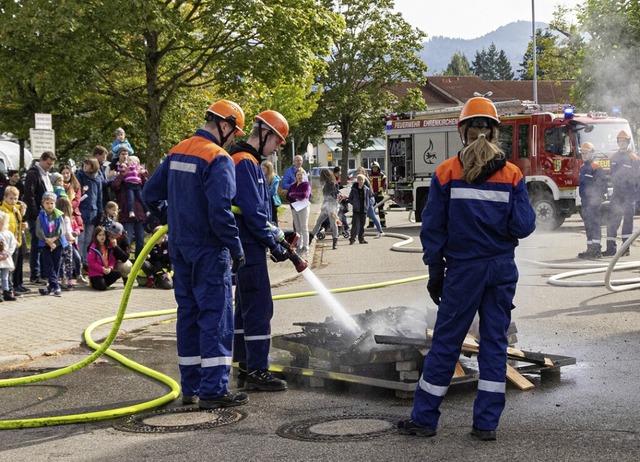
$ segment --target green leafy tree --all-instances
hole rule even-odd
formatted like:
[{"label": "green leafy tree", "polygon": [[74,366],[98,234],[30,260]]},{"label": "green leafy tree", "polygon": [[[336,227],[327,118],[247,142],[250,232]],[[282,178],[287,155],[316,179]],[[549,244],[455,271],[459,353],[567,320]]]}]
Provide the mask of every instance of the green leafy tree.
[{"label": "green leafy tree", "polygon": [[470,64],[463,52],[457,51],[452,57],[450,62],[447,67],[443,75],[448,76],[468,76],[473,75]]},{"label": "green leafy tree", "polygon": [[[571,36],[563,38],[549,29],[544,30],[538,29],[536,33],[536,47],[537,53],[536,58],[537,78],[541,80],[561,80],[574,79],[580,67],[582,39],[575,29],[570,32]],[[518,73],[521,80],[533,80],[533,42],[531,41],[524,55]]]},{"label": "green leafy tree", "polygon": [[202,0],[193,2],[152,0],[69,0],[56,3],[55,9],[48,0],[0,0],[0,13],[4,19],[0,34],[0,70],[2,87],[8,89],[0,103],[0,115],[6,116],[0,128],[25,133],[35,112],[52,112],[60,148],[85,152],[94,144],[110,142],[115,126],[123,126],[134,141],[134,146],[152,169],[166,150],[200,124],[210,101],[223,97],[234,99],[243,106],[251,124],[251,115],[267,107],[280,110],[291,122],[307,114],[315,102],[306,103],[312,89],[310,77],[321,72],[332,41],[343,25],[340,17],[314,0]]},{"label": "green leafy tree", "polygon": [[[425,34],[411,27],[399,14],[392,11],[394,3],[390,0],[381,0],[374,2],[366,0],[345,0],[334,2],[334,11],[342,15],[346,26],[340,39],[336,41],[330,58],[328,72],[319,79],[319,86],[322,90],[320,102],[313,118],[316,126],[335,126],[341,132],[342,166],[346,168],[351,150],[357,153],[369,145],[370,138],[381,135],[384,125],[381,115],[394,109],[398,102],[388,88],[403,81],[424,82],[427,67],[418,56]],[[343,179],[346,183],[346,174]]]},{"label": "green leafy tree", "polygon": [[483,49],[476,52],[474,59],[471,64],[471,69],[473,73],[485,80],[512,80],[514,77],[513,70],[504,50],[498,51],[494,43],[491,43],[488,50]]},{"label": "green leafy tree", "polygon": [[637,44],[640,39],[640,3],[618,0],[588,0],[578,18],[581,31],[587,35],[588,39],[584,46],[584,61],[573,90],[573,95],[579,104],[586,109],[600,110],[610,112],[614,106],[620,107],[623,115],[637,125],[640,121],[640,84],[636,77],[640,71],[640,49]]}]

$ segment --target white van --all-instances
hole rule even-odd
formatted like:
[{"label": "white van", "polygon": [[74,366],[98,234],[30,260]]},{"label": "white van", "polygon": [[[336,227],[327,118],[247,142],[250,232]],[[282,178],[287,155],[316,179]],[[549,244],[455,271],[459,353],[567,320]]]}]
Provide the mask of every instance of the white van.
[{"label": "white van", "polygon": [[[20,147],[17,142],[5,140],[0,140],[0,171],[6,174],[8,170],[20,170],[22,166],[19,165],[20,157]],[[25,148],[24,151],[24,168],[28,169],[32,163],[33,157],[30,151]]]}]

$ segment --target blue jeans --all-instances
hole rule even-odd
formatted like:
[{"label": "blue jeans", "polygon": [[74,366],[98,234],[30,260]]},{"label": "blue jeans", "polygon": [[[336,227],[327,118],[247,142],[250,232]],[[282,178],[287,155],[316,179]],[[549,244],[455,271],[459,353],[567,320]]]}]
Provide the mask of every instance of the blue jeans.
[{"label": "blue jeans", "polygon": [[144,240],[145,234],[142,221],[135,221],[123,223],[124,228],[128,238],[131,243],[135,243],[135,256],[137,260],[137,258],[145,245]]}]

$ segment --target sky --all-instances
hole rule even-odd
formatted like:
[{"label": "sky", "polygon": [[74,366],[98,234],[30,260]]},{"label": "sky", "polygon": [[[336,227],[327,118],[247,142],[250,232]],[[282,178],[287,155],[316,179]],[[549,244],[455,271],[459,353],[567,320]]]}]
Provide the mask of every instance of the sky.
[{"label": "sky", "polygon": [[[532,21],[532,0],[395,0],[395,11],[400,12],[408,23],[427,33],[428,37],[441,36],[453,38],[473,39],[484,35],[502,26],[515,21],[521,20]],[[583,3],[584,0],[534,0],[535,22],[550,22],[556,5],[561,5],[572,8]]]}]

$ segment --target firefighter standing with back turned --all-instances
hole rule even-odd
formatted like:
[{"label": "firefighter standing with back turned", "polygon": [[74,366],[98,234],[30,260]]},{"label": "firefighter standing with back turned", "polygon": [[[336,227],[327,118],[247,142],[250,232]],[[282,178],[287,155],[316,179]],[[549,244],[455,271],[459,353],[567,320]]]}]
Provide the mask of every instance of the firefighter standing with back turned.
[{"label": "firefighter standing with back turned", "polygon": [[[381,172],[379,163],[374,161],[371,165],[371,172],[369,176],[372,192],[374,198],[376,203],[380,203],[384,198],[386,186],[386,176]],[[385,213],[382,206],[378,207],[379,217],[381,227],[386,228],[386,220]],[[369,218],[368,228],[373,228],[374,224],[373,219]]]},{"label": "firefighter standing with back turned", "polygon": [[[249,401],[248,395],[243,392],[232,393],[227,388],[232,357],[233,327],[233,312],[231,272],[236,272],[245,262],[231,203],[236,193],[235,171],[233,160],[222,147],[239,135],[243,135],[244,111],[232,101],[221,100],[212,104],[205,114],[205,125],[191,137],[172,148],[165,159],[147,182],[143,191],[143,198],[154,215],[162,216],[165,204],[168,224],[171,234],[170,256],[174,271],[174,291],[177,304],[177,345],[183,404],[199,404],[200,409],[208,409],[241,405]],[[230,271],[230,256],[233,264]]]},{"label": "firefighter standing with back turned", "polygon": [[594,160],[595,148],[592,143],[584,142],[580,148],[580,150],[584,164],[580,169],[579,184],[579,192],[581,200],[581,214],[584,222],[587,240],[587,250],[578,254],[578,258],[585,259],[596,259],[602,257],[601,248],[601,239],[602,235],[601,224],[601,207],[607,192],[607,180],[604,171],[598,163]]},{"label": "firefighter standing with back turned", "polygon": [[[607,225],[607,246],[603,256],[614,256],[617,252],[617,230],[622,220],[622,242],[626,241],[633,233],[633,218],[635,210],[635,203],[640,177],[640,160],[636,154],[629,149],[631,138],[627,131],[621,130],[617,136],[618,150],[610,158],[610,172],[613,191],[610,203]],[[628,248],[622,255],[627,257],[630,253]]]},{"label": "firefighter standing with back turned", "polygon": [[235,164],[237,191],[233,202],[238,208],[236,216],[240,238],[245,253],[246,263],[236,274],[234,346],[233,359],[239,363],[238,386],[267,391],[282,391],[287,389],[287,382],[277,378],[268,370],[271,333],[270,323],[273,315],[273,304],[265,250],[269,249],[273,258],[281,262],[288,259],[289,253],[276,240],[267,223],[271,220],[271,205],[268,182],[259,164],[284,144],[289,128],[286,119],[277,111],[267,110],[255,116],[251,134],[247,142],[239,142],[230,146],[229,151]]},{"label": "firefighter standing with back turned", "polygon": [[515,165],[507,162],[497,143],[499,119],[494,104],[485,97],[473,97],[463,106],[458,122],[458,129],[464,146],[458,155],[443,162],[437,169],[430,186],[428,201],[422,213],[421,243],[425,251],[423,260],[429,269],[428,292],[439,307],[431,347],[424,361],[423,372],[416,389],[411,417],[398,423],[399,434],[429,437],[435,436],[440,414],[439,408],[447,391],[466,336],[477,312],[480,318],[479,371],[478,390],[473,409],[472,435],[483,441],[496,439],[496,429],[505,404],[507,349],[507,336],[518,276],[514,255],[518,240],[527,236],[535,230],[535,215],[531,207],[522,173]]}]

